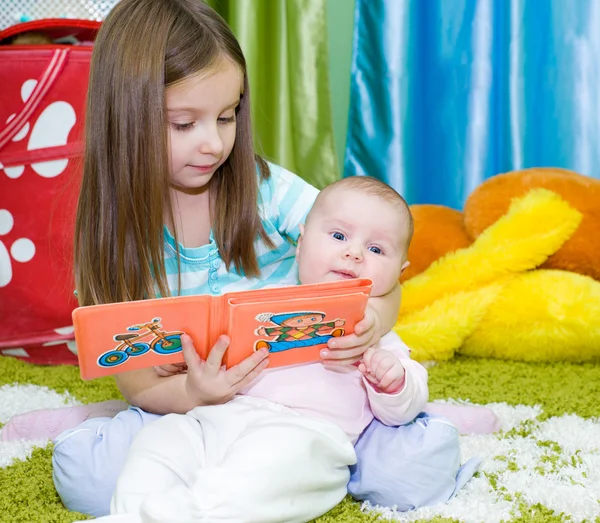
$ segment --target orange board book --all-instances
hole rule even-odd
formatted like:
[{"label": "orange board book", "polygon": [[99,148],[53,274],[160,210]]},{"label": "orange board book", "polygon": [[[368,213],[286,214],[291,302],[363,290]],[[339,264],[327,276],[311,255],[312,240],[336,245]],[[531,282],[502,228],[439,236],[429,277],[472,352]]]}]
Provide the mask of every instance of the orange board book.
[{"label": "orange board book", "polygon": [[269,349],[269,368],[312,362],[320,359],[320,351],[330,338],[352,333],[355,325],[363,318],[373,282],[366,279],[350,279],[341,281],[227,293],[221,296],[200,295],[171,297],[93,306],[79,307],[72,312],[81,376],[84,380],[152,366],[183,361],[180,336],[185,333],[190,335],[201,358],[205,359],[219,336],[227,333],[231,342],[223,360],[227,368],[234,366],[264,346]]}]

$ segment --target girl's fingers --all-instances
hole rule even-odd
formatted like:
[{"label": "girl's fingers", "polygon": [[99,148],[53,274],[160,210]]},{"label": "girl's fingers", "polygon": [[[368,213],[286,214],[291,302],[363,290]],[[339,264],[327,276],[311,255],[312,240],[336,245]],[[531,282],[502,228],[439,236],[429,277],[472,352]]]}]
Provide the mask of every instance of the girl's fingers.
[{"label": "girl's fingers", "polygon": [[331,350],[347,350],[360,349],[363,353],[367,348],[376,344],[377,340],[375,335],[375,331],[371,330],[363,335],[359,336],[353,333],[342,337],[334,337],[328,340],[328,348]]},{"label": "girl's fingers", "polygon": [[362,357],[368,347],[360,345],[362,346],[347,348],[337,348],[333,349],[328,347],[321,351],[321,355],[324,360],[344,360],[353,358],[356,361]]},{"label": "girl's fingers", "polygon": [[236,392],[240,390],[250,384],[263,370],[267,368],[269,361],[266,357],[239,381],[233,386]]},{"label": "girl's fingers", "polygon": [[360,345],[360,343],[356,334],[350,334],[340,337],[333,337],[328,340],[328,347],[333,350],[345,350],[354,348]]},{"label": "girl's fingers", "polygon": [[215,344],[210,351],[206,360],[205,365],[206,369],[212,373],[217,374],[220,370],[223,364],[223,358],[226,351],[230,343],[230,339],[225,335],[220,335]]},{"label": "girl's fingers", "polygon": [[355,326],[354,331],[357,335],[364,335],[365,333],[373,328],[375,324],[373,312],[369,309],[365,310],[365,315],[362,320],[358,322]]},{"label": "girl's fingers", "polygon": [[182,368],[171,364],[166,364],[168,365],[156,366],[155,365],[154,369],[157,375],[161,377],[166,377],[174,375],[180,373],[182,370]]},{"label": "girl's fingers", "polygon": [[322,362],[325,366],[330,366],[335,367],[352,365],[362,360],[362,355],[348,358],[336,359],[323,359]]},{"label": "girl's fingers", "polygon": [[257,367],[261,365],[267,360],[268,353],[268,349],[261,349],[250,356],[238,364],[226,371],[230,385],[235,386],[244,381],[248,375],[252,373]]},{"label": "girl's fingers", "polygon": [[185,362],[185,363],[190,371],[194,370],[201,367],[201,360],[195,349],[193,342],[190,336],[184,333],[181,337],[182,350]]}]

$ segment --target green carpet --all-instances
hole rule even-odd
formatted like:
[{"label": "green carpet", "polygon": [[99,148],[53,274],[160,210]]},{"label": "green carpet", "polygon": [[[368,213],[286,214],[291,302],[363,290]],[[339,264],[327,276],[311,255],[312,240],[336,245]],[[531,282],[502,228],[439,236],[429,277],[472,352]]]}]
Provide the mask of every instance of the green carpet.
[{"label": "green carpet", "polygon": [[[464,400],[478,404],[491,404],[503,421],[508,420],[505,431],[498,435],[463,438],[463,456],[480,455],[485,459],[482,469],[449,504],[394,517],[406,521],[450,522],[493,521],[511,523],[574,522],[581,521],[600,522],[600,364],[528,364],[458,357],[453,361],[430,368],[430,399]],[[0,468],[0,522],[67,523],[84,517],[63,508],[54,490],[51,478],[51,444],[43,448],[35,448],[27,459],[16,459]],[[112,378],[84,382],[79,379],[78,369],[71,367],[36,367],[11,358],[0,357],[0,392],[15,391],[14,385],[33,385],[49,387],[51,393],[66,394],[82,402],[120,398]],[[388,510],[381,518],[375,513],[362,512],[360,504],[347,500],[315,522],[322,523],[379,521],[395,515]]]}]

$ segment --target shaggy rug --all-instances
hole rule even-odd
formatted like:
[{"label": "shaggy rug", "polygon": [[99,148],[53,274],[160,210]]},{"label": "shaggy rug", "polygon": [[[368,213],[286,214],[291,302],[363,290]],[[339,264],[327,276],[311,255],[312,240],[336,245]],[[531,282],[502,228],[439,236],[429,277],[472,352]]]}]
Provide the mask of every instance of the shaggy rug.
[{"label": "shaggy rug", "polygon": [[[356,503],[348,499],[315,522],[322,523],[345,522],[353,523],[384,521],[490,523],[600,522],[600,364],[530,364],[460,357],[430,369],[430,394],[432,400],[464,402],[491,406],[502,420],[503,431],[497,435],[466,437],[461,438],[463,460],[476,455],[484,459],[480,472],[447,504],[404,513]],[[61,504],[51,481],[51,442],[41,441],[32,443],[0,443],[0,522],[65,523],[80,519],[82,515],[67,511]],[[75,367],[37,367],[6,357],[0,357],[0,425],[14,414],[34,409],[120,398],[113,379],[109,378],[88,382],[81,381]]]}]

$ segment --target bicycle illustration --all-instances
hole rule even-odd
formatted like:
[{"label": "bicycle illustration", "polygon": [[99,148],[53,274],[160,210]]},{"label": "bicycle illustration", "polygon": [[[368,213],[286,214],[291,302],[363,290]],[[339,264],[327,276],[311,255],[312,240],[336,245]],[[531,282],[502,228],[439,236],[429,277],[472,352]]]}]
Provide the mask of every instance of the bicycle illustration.
[{"label": "bicycle illustration", "polygon": [[[142,355],[152,350],[157,353],[165,355],[175,353],[181,351],[181,339],[182,331],[164,331],[161,322],[161,318],[155,317],[150,322],[138,324],[127,327],[127,331],[138,331],[137,333],[131,332],[113,335],[113,340],[120,343],[115,348],[101,355],[98,359],[98,365],[104,367],[115,367],[127,361],[129,357],[133,357]],[[149,336],[153,336],[152,340],[140,341]]]}]

